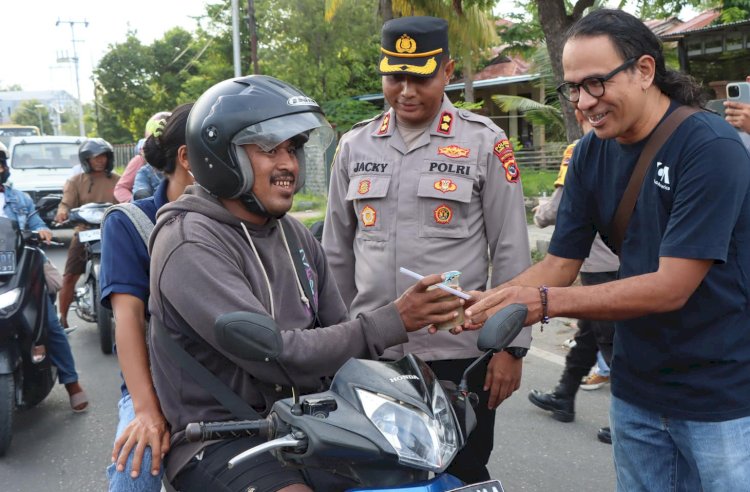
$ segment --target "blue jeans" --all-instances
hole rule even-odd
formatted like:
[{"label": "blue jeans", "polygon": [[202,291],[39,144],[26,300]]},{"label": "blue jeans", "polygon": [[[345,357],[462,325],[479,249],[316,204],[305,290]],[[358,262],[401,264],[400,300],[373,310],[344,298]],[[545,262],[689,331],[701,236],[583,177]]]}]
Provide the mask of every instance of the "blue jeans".
[{"label": "blue jeans", "polygon": [[668,492],[720,492],[749,490],[750,485],[750,417],[718,422],[689,421],[665,417],[656,412],[640,408],[612,395],[610,413],[612,440],[618,492],[648,492],[653,491]]},{"label": "blue jeans", "polygon": [[78,381],[78,375],[76,371],[72,351],[67,337],[62,326],[59,321],[55,307],[51,297],[47,297],[46,309],[48,336],[48,353],[51,363],[57,367],[59,384],[68,384]]},{"label": "blue jeans", "polygon": [[604,377],[609,377],[610,373],[610,369],[601,351],[597,351],[597,374]]},{"label": "blue jeans", "polygon": [[[109,492],[159,492],[161,489],[161,480],[165,469],[162,467],[158,476],[151,475],[151,467],[152,463],[151,454],[151,449],[148,445],[145,449],[139,475],[134,479],[130,477],[133,458],[133,452],[131,451],[126,463],[124,472],[117,472],[115,462],[108,466],[106,471],[109,482]],[[128,393],[120,399],[118,404],[119,412],[119,420],[115,440],[121,435],[125,428],[135,417],[135,413],[132,400],[130,395]]]}]

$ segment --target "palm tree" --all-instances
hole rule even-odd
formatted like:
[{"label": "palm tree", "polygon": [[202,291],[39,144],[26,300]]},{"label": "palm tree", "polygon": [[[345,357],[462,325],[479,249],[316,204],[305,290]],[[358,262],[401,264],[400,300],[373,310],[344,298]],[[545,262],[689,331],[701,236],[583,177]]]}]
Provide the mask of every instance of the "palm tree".
[{"label": "palm tree", "polygon": [[[564,117],[555,89],[553,74],[546,45],[542,42],[533,52],[531,63],[531,71],[537,71],[541,77],[534,83],[535,87],[544,89],[544,103],[520,96],[502,95],[494,95],[490,98],[503,112],[519,112],[534,126],[543,126],[552,141],[566,141],[566,129]],[[574,138],[580,138],[580,134]]]}]

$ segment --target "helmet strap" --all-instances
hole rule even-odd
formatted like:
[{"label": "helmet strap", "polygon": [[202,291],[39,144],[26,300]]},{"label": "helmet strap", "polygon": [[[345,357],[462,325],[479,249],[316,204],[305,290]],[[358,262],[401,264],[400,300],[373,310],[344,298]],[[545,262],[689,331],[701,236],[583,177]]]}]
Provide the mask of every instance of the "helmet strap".
[{"label": "helmet strap", "polygon": [[251,191],[247,193],[243,194],[238,198],[247,211],[256,215],[268,218],[274,218],[279,219],[283,217],[286,213],[279,215],[273,215],[268,212],[262,204],[255,196]]}]

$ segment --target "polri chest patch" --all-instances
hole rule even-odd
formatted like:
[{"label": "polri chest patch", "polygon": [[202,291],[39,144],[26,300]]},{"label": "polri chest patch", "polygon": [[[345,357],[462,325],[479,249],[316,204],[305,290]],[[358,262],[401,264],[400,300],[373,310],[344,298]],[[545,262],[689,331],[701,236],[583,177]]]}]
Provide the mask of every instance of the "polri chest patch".
[{"label": "polri chest patch", "polygon": [[370,191],[371,187],[371,181],[367,179],[364,179],[360,181],[358,186],[358,190],[357,190],[360,195],[364,195],[368,193]]},{"label": "polri chest patch", "polygon": [[373,227],[376,223],[377,217],[377,213],[375,209],[368,205],[361,210],[360,215],[362,222],[365,227]]},{"label": "polri chest patch", "polygon": [[453,211],[449,206],[445,204],[441,204],[435,209],[433,213],[435,221],[439,224],[445,225],[450,223],[453,217]]},{"label": "polri chest patch", "polygon": [[447,193],[456,191],[457,187],[456,183],[452,180],[447,178],[442,178],[434,182],[433,187],[437,190],[443,193]]}]

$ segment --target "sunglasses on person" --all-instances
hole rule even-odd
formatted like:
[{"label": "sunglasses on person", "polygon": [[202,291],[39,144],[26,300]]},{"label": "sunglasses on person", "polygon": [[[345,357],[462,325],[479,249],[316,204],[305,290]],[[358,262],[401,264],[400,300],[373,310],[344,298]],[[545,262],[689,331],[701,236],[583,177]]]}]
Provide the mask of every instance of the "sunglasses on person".
[{"label": "sunglasses on person", "polygon": [[605,83],[622,71],[628,68],[636,62],[639,57],[631,57],[622,64],[604,76],[598,77],[588,77],[583,79],[581,83],[565,82],[559,85],[556,89],[565,99],[573,103],[577,103],[580,99],[581,87],[592,97],[599,98],[603,96],[605,92]]}]

